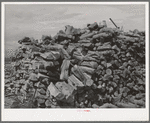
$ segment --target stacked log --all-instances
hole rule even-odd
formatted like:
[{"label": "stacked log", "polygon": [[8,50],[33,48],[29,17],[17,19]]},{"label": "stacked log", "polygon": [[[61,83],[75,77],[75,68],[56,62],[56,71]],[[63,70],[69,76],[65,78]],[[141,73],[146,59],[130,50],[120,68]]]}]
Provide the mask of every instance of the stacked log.
[{"label": "stacked log", "polygon": [[[93,24],[87,24],[87,28],[79,29],[75,28],[69,25],[65,26],[65,30],[60,30],[54,37],[48,36],[42,36],[42,41],[40,44],[38,41],[28,37],[22,39],[17,42],[21,45],[16,53],[15,57],[14,74],[15,78],[8,82],[7,86],[13,83],[15,90],[16,95],[24,86],[24,90],[28,93],[35,92],[35,96],[34,101],[38,108],[108,108],[141,108],[145,107],[145,32],[141,32],[136,29],[136,30],[128,32],[124,32],[116,28],[111,28],[107,27],[106,21],[104,21],[98,25],[95,21]],[[26,82],[31,86],[27,89]]]}]

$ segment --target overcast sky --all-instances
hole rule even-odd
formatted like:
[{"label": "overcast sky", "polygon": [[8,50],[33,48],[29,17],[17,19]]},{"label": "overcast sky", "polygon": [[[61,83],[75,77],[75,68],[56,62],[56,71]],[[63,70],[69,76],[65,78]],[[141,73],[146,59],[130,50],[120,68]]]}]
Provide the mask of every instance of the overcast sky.
[{"label": "overcast sky", "polygon": [[42,35],[50,35],[54,36],[58,31],[62,29],[64,30],[65,25],[71,25],[77,28],[81,28],[86,27],[87,23],[100,22],[105,19],[109,27],[114,27],[114,26],[109,20],[109,18],[112,18],[117,25],[118,26],[123,26],[125,31],[137,29],[141,31],[145,30],[145,5],[91,5],[87,4],[83,5],[77,4],[79,5],[51,5],[53,4],[46,5],[42,4],[44,5],[5,5],[5,50],[10,49],[10,48],[14,49],[18,47],[18,40],[22,39],[24,36],[33,37],[36,39],[40,39]]}]

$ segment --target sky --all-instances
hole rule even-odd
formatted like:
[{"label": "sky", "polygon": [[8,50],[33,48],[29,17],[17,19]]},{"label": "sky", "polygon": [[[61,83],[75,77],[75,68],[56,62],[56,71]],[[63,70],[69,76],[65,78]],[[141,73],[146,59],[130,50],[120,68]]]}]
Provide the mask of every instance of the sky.
[{"label": "sky", "polygon": [[65,25],[70,25],[76,28],[85,28],[88,23],[92,23],[97,22],[98,24],[104,20],[106,20],[108,27],[114,27],[114,26],[109,20],[111,17],[116,24],[116,25],[120,27],[123,26],[124,30],[127,31],[137,29],[141,31],[145,31],[145,5],[139,5],[135,4],[129,5],[102,5],[94,4],[96,5],[84,4],[73,4],[67,5],[63,4],[47,4],[39,5],[35,4],[25,5],[7,5],[9,4],[5,5],[5,29],[4,33],[5,41],[5,53],[7,53],[10,49],[14,50],[19,46],[18,41],[19,40],[26,36],[31,37],[35,39],[39,39],[44,35],[49,35],[53,36],[56,35],[59,30],[63,30],[65,29]]}]

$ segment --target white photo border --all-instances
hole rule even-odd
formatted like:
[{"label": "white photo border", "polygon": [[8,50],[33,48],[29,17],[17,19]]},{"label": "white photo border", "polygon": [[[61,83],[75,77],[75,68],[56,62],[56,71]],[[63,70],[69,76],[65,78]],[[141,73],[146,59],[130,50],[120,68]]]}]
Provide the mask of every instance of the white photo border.
[{"label": "white photo border", "polygon": [[[1,35],[2,33],[1,42],[2,42],[1,49],[1,66],[2,70],[1,75],[1,95],[2,93],[1,102],[1,106],[2,114],[1,112],[2,120],[3,121],[149,121],[149,3],[147,2],[2,2],[1,7]],[[5,109],[4,106],[4,55],[5,51],[4,40],[5,14],[5,5],[9,5],[8,4],[14,5],[19,4],[102,4],[113,5],[138,4],[144,4],[145,6],[146,18],[145,16],[146,42],[146,91],[146,108],[140,109]],[[88,112],[84,111],[86,110],[90,110]]]}]

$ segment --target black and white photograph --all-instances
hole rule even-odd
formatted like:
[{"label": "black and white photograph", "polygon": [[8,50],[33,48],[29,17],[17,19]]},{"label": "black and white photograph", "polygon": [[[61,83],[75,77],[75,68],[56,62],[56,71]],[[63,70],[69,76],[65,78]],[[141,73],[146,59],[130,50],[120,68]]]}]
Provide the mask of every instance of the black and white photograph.
[{"label": "black and white photograph", "polygon": [[[29,112],[42,110],[43,112],[64,111],[64,110],[69,114],[72,110],[77,115],[81,115],[83,113],[88,116],[82,118],[85,120],[94,120],[89,118],[90,113],[110,112],[119,111],[121,116],[121,112],[125,111],[127,115],[132,112],[130,119],[134,119],[132,115],[136,116],[140,115],[139,119],[143,117],[141,120],[147,120],[144,118],[149,116],[148,112],[149,108],[149,74],[147,69],[149,69],[147,56],[149,51],[149,45],[148,40],[149,36],[148,15],[149,8],[147,2],[131,2],[133,3],[113,2],[94,2],[76,2],[72,3],[62,2],[55,3],[50,2],[46,3],[23,3],[4,2],[2,8],[3,15],[2,20],[2,46],[3,66],[4,66],[2,79],[2,106],[4,111],[11,111],[16,110],[16,113],[21,110],[24,114],[24,110]],[[71,120],[76,120],[83,121],[76,116]],[[145,110],[145,114],[141,115],[137,112],[141,112]],[[21,121],[22,119],[16,116],[12,117]],[[6,114],[4,120],[11,117]],[[39,116],[34,115],[32,120]],[[93,117],[99,117],[98,114]],[[55,113],[51,115],[56,115]]]}]

